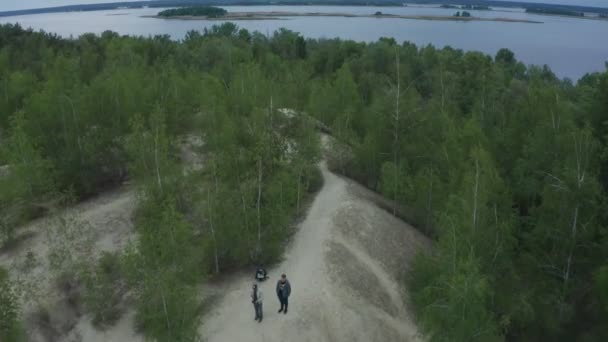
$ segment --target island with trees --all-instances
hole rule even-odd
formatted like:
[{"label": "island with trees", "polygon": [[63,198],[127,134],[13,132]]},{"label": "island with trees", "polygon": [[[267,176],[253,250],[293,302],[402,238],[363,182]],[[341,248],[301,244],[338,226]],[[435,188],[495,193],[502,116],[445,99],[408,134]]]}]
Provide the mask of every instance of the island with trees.
[{"label": "island with trees", "polygon": [[356,18],[382,18],[412,20],[469,21],[488,21],[522,23],[532,23],[537,24],[543,22],[526,19],[504,18],[499,17],[495,18],[476,17],[465,11],[451,16],[447,15],[408,15],[394,14],[378,11],[368,14],[341,13],[339,12],[312,12],[264,11],[236,12],[226,11],[220,8],[210,7],[188,7],[186,8],[181,8],[165,10],[155,15],[142,17],[149,18],[171,19],[178,20],[231,20],[235,21],[242,20],[278,20],[293,17],[333,17]]},{"label": "island with trees", "polygon": [[461,12],[459,11],[454,14],[454,17],[466,18],[470,18],[471,16],[471,14],[467,11],[463,11]]},{"label": "island with trees", "polygon": [[217,18],[224,17],[228,13],[225,9],[217,7],[205,6],[195,6],[191,7],[185,7],[179,8],[169,9],[162,11],[157,14],[160,17],[168,18],[173,17],[194,17]]}]

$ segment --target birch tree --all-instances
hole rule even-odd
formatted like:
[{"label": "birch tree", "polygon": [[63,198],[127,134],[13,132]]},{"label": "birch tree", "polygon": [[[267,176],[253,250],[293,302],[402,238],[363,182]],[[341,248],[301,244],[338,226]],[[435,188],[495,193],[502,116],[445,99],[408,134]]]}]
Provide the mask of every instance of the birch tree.
[{"label": "birch tree", "polygon": [[7,164],[2,166],[4,171],[0,176],[0,203],[2,207],[0,211],[0,242],[10,241],[14,236],[14,230],[16,226],[31,218],[35,207],[51,193],[54,187],[52,165],[50,161],[42,157],[41,152],[35,141],[26,131],[27,120],[24,112],[17,112],[12,119],[8,138],[5,144],[0,147],[0,153]]},{"label": "birch tree", "polygon": [[564,162],[547,173],[547,184],[543,191],[543,203],[538,209],[538,222],[529,242],[536,245],[533,256],[536,265],[548,282],[553,283],[550,291],[545,291],[541,296],[545,298],[553,298],[555,318],[557,322],[570,320],[574,311],[569,297],[580,281],[574,275],[586,268],[583,259],[593,245],[592,241],[597,231],[597,208],[600,188],[595,175],[597,171],[591,159],[596,150],[596,143],[588,129],[571,130],[560,139],[561,143],[569,145],[563,158]]}]

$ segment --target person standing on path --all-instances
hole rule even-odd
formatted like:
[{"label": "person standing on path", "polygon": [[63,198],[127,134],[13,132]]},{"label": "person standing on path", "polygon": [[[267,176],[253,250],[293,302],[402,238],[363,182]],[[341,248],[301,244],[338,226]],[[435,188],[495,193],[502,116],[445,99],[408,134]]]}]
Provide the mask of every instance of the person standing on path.
[{"label": "person standing on path", "polygon": [[255,320],[261,323],[263,319],[263,294],[261,290],[259,288],[257,284],[253,284],[252,289],[251,297],[255,312]]},{"label": "person standing on path", "polygon": [[281,279],[277,283],[276,290],[281,306],[280,311],[279,309],[278,313],[284,312],[282,313],[286,314],[288,310],[288,299],[291,293],[291,286],[285,274],[282,274]]}]

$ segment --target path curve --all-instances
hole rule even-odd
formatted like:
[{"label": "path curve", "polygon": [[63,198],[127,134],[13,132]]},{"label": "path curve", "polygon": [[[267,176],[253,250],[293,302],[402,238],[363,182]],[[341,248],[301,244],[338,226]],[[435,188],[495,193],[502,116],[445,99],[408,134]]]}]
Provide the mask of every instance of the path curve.
[{"label": "path curve", "polygon": [[[328,341],[420,341],[421,337],[406,308],[406,294],[400,272],[389,267],[396,261],[405,268],[417,251],[428,247],[430,242],[421,234],[357,194],[367,190],[330,172],[324,161],[320,165],[324,180],[324,185],[316,197],[305,219],[301,224],[282,263],[269,271],[270,279],[260,285],[265,297],[264,306],[264,320],[261,324],[254,321],[254,311],[249,299],[249,292],[253,281],[252,276],[242,276],[226,285],[223,296],[203,318],[199,333],[208,342],[258,341],[271,342],[278,341],[309,342]],[[286,273],[292,285],[289,314],[285,315],[277,313],[279,305],[274,288],[281,273]],[[387,248],[392,250],[374,251],[373,247],[381,238],[388,238]],[[406,240],[394,239],[395,234]]]}]

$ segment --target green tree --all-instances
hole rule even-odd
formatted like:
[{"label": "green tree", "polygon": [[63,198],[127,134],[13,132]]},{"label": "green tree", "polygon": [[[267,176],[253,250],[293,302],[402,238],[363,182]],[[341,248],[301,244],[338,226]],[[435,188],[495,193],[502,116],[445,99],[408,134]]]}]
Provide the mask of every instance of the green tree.
[{"label": "green tree", "polygon": [[27,120],[23,112],[18,112],[12,117],[11,128],[6,144],[2,146],[2,159],[6,161],[6,174],[0,177],[0,201],[2,205],[0,227],[2,228],[0,241],[10,241],[14,236],[15,227],[35,215],[36,201],[43,201],[43,197],[49,194],[53,188],[53,169],[51,163],[42,156],[35,140],[26,132]]},{"label": "green tree", "polygon": [[570,300],[580,285],[575,274],[579,272],[581,267],[586,268],[585,260],[591,246],[597,232],[596,214],[600,187],[594,176],[594,166],[591,158],[595,153],[596,143],[588,130],[581,130],[564,137],[561,143],[570,145],[562,159],[563,163],[547,174],[548,180],[542,193],[543,203],[538,208],[538,220],[531,234],[529,243],[535,244],[533,260],[544,276],[540,281],[545,284],[537,295],[541,302],[537,303],[538,307],[543,313],[540,324],[545,326],[545,333],[559,334],[562,324],[572,319],[575,311]]},{"label": "green tree", "polygon": [[126,258],[126,271],[135,295],[137,313],[136,320],[148,337],[162,341],[196,341],[199,315],[194,284],[199,278],[200,274],[198,270],[200,260],[197,256],[200,249],[192,239],[192,228],[177,211],[174,204],[169,201],[159,204],[148,201],[144,204],[150,211],[156,213],[140,220],[137,225],[141,235],[136,251],[128,252]]}]

